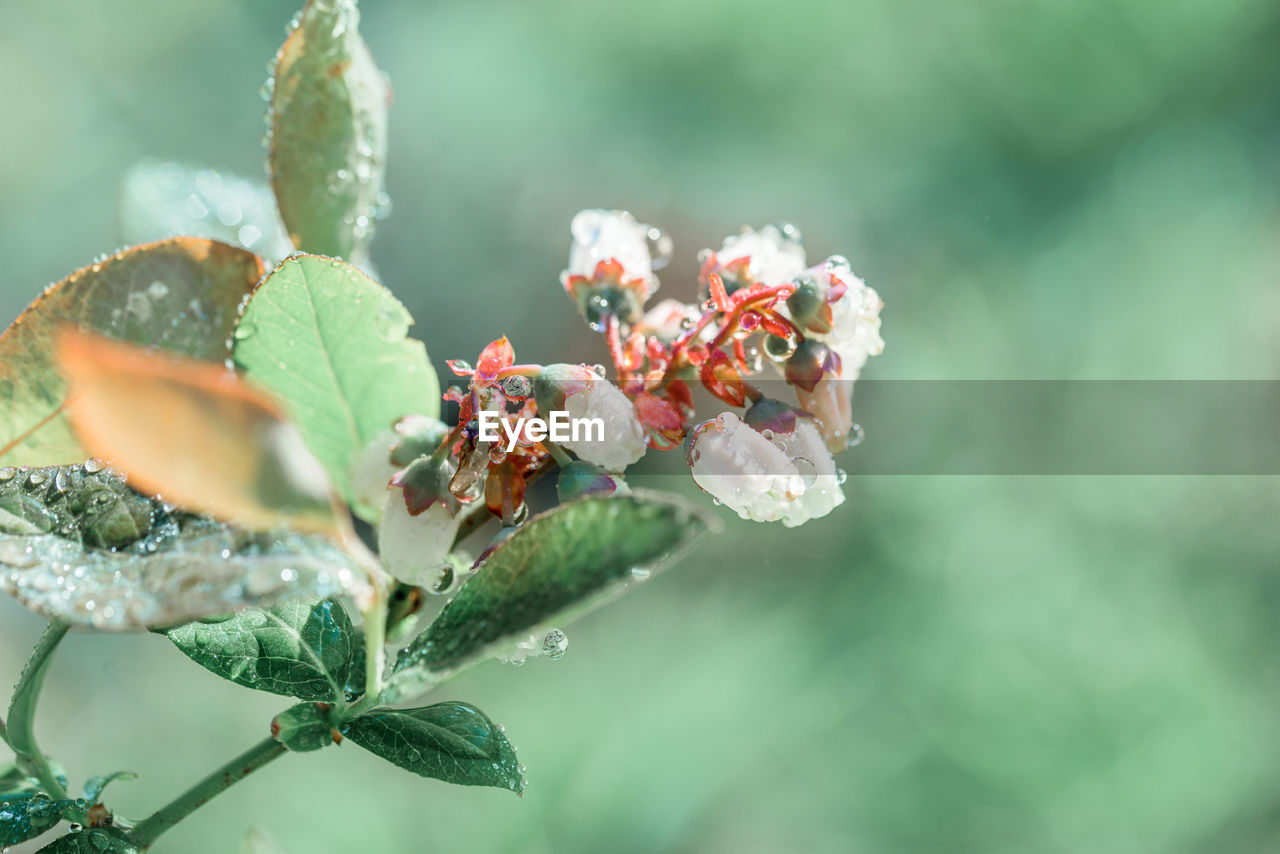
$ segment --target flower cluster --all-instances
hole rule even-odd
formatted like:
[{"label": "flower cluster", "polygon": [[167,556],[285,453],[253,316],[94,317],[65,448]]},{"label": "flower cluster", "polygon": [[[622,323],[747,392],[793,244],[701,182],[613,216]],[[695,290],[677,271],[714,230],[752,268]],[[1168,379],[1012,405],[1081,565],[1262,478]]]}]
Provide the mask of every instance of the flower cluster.
[{"label": "flower cluster", "polygon": [[[852,429],[851,386],[869,357],[881,353],[880,300],[839,255],[809,267],[798,230],[789,225],[770,225],[726,238],[720,249],[702,251],[697,301],[665,300],[647,306],[659,286],[655,273],[671,255],[667,235],[624,211],[586,210],[573,218],[569,263],[560,280],[586,323],[605,338],[614,376],[608,379],[602,366],[518,364],[506,337],[487,345],[474,365],[456,359],[448,365],[467,385],[450,387],[444,397],[460,406],[457,427],[412,418],[397,424],[392,499],[383,526],[406,526],[425,513],[418,535],[392,538],[416,542],[414,561],[421,564],[426,541],[451,542],[465,507],[482,503],[506,525],[518,524],[526,513],[524,494],[529,482],[558,465],[561,498],[626,489],[621,474],[647,450],[682,447],[696,485],[745,518],[795,525],[825,515],[843,501],[842,478],[832,455],[848,446]],[[554,441],[530,425],[557,412],[603,423],[604,437]],[[795,389],[795,406],[766,396],[751,379],[772,363],[779,384]],[[694,404],[698,385],[728,408],[711,419],[699,421]],[[501,423],[507,443],[486,439],[481,423]]]}]

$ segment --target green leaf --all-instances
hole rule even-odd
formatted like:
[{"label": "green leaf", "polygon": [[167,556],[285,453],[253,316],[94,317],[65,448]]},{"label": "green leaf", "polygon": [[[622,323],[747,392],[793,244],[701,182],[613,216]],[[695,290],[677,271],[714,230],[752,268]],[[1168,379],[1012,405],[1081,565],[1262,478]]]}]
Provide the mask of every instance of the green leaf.
[{"label": "green leaf", "polygon": [[262,263],[253,253],[210,240],[185,237],[134,247],[73,273],[38,297],[0,338],[0,463],[46,465],[79,461],[88,456],[73,432],[65,415],[66,385],[57,367],[55,340],[63,326],[74,326],[127,342],[222,363],[230,354],[227,347],[240,304],[262,276]]},{"label": "green leaf", "polygon": [[140,854],[140,850],[130,842],[124,832],[114,828],[92,828],[66,834],[39,850],[39,854]]},{"label": "green leaf", "polygon": [[68,812],[81,806],[76,801],[68,799],[54,800],[42,792],[21,794],[0,798],[0,847],[15,845],[38,836],[56,825]]},{"label": "green leaf", "polygon": [[161,501],[132,491],[119,476],[95,460],[83,465],[28,469],[7,467],[0,470],[0,586],[28,608],[42,615],[111,631],[140,630],[215,615],[251,605],[267,606],[291,599],[332,595],[357,589],[362,576],[346,554],[327,538],[290,532],[256,533],[175,509]]},{"label": "green leaf", "polygon": [[165,633],[183,653],[205,668],[239,685],[304,700],[342,702],[353,657],[353,640],[356,636],[348,616],[340,604],[331,600],[295,602],[265,610],[247,610],[221,620],[195,622],[169,629]]},{"label": "green leaf", "polygon": [[[33,793],[39,789],[39,781],[28,774],[26,770],[19,767],[17,761],[11,761],[0,766],[0,798],[21,794]],[[6,732],[5,742],[9,741]]]},{"label": "green leaf", "polygon": [[277,715],[272,721],[271,730],[272,737],[291,751],[300,752],[310,752],[335,744],[335,730],[331,722],[332,705],[328,703],[312,703],[299,704]]},{"label": "green leaf", "polygon": [[269,114],[271,135],[267,162],[279,209],[294,245],[303,250],[364,262],[375,221],[386,204],[383,194],[390,88],[358,32],[359,15],[354,0],[310,0],[276,57]]},{"label": "green leaf", "polygon": [[73,425],[87,449],[125,469],[138,490],[164,498],[188,510],[260,530],[283,528],[342,536],[333,487],[321,464],[308,450],[300,435],[269,398],[218,363],[153,354],[143,349],[70,330],[59,341],[60,364],[71,393],[69,408]]},{"label": "green leaf", "polygon": [[83,792],[83,799],[91,805],[98,803],[104,790],[108,785],[116,780],[132,780],[137,778],[136,773],[125,771],[120,771],[104,776],[95,776],[86,781]]},{"label": "green leaf", "polygon": [[259,181],[252,181],[227,172],[147,158],[130,168],[122,179],[119,211],[123,238],[130,245],[181,235],[211,238],[255,252],[273,265],[294,251],[279,215],[271,188]]},{"label": "green leaf", "polygon": [[499,787],[522,793],[525,785],[514,749],[498,726],[476,708],[460,702],[446,702],[423,708],[398,710],[380,710],[355,718],[344,727],[343,733],[355,743],[400,767],[419,775],[457,784]]},{"label": "green leaf", "polygon": [[[352,468],[368,444],[387,431],[394,421],[409,413],[436,417],[440,403],[439,385],[422,343],[405,337],[413,319],[390,292],[347,263],[317,256],[296,256],[285,261],[270,274],[249,300],[235,334],[234,357],[237,365],[250,380],[276,397],[348,501],[358,504],[351,478]],[[380,508],[358,507],[363,517],[375,519]]]},{"label": "green leaf", "polygon": [[433,624],[399,655],[387,701],[395,701],[428,685],[437,675],[462,666],[478,658],[498,654],[527,639],[532,631],[553,621],[561,623],[619,593],[683,547],[718,524],[710,514],[682,499],[638,490],[626,495],[590,496],[560,506],[530,520],[497,547],[439,615]]}]

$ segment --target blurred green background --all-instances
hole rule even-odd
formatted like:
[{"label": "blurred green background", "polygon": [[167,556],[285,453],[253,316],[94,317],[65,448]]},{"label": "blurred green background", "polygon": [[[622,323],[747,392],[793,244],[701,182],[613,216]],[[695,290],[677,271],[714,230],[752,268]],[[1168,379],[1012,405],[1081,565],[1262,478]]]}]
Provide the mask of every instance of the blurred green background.
[{"label": "blurred green background", "polygon": [[[865,372],[876,379],[1280,378],[1280,7],[1272,0],[964,0],[744,0],[365,2],[362,29],[395,88],[388,184],[396,206],[373,246],[382,277],[413,311],[434,358],[471,357],[496,334],[510,335],[523,361],[600,360],[604,353],[558,291],[570,215],[581,207],[625,207],[672,232],[679,255],[662,277],[667,295],[692,294],[696,251],[743,225],[784,218],[801,225],[812,258],[842,252],[883,296],[886,351]],[[881,477],[850,478],[846,507],[797,531],[736,521],[669,574],[571,628],[569,655],[517,669],[492,663],[444,689],[503,722],[530,770],[526,798],[409,777],[353,746],[285,759],[232,790],[160,841],[157,852],[235,852],[250,825],[263,824],[291,851],[623,852],[1266,852],[1280,849],[1280,530],[1275,480],[1263,477]],[[4,0],[0,5],[0,79],[4,79],[0,180],[1,315],[11,319],[44,285],[117,245],[118,176],[146,154],[260,175],[261,79],[295,6],[286,1]],[[129,767],[143,776],[113,789],[112,806],[139,816],[259,737],[285,701],[217,681],[156,637],[75,635],[63,647],[49,681],[40,734],[75,778]],[[0,682],[11,684],[42,623],[9,600],[0,601]],[[893,436],[872,435],[848,456],[871,455]],[[956,425],[936,424],[937,443],[948,443]]]}]

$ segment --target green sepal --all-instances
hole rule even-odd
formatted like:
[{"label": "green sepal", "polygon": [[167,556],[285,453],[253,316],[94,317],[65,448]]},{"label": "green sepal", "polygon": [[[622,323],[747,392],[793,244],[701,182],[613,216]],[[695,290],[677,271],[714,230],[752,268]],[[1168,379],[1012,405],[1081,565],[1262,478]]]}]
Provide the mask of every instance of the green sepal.
[{"label": "green sepal", "polygon": [[324,748],[340,741],[341,737],[331,721],[333,706],[328,703],[301,703],[286,710],[275,717],[271,724],[271,736],[293,752],[310,752]]}]

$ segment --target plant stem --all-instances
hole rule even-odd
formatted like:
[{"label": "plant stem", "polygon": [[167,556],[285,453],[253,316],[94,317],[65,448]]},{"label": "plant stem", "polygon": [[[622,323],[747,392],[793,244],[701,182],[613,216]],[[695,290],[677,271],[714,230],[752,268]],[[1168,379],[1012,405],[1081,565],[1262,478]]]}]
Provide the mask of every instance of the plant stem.
[{"label": "plant stem", "polygon": [[195,784],[173,801],[139,824],[132,830],[131,837],[135,844],[144,849],[148,847],[161,835],[203,805],[233,785],[287,752],[285,746],[271,738],[267,738],[222,766]]},{"label": "plant stem", "polygon": [[36,704],[54,653],[70,627],[68,623],[58,620],[52,620],[41,635],[15,687],[9,711],[8,727],[4,734],[5,739],[18,757],[33,770],[46,794],[55,800],[66,797],[65,788],[53,771],[47,759],[38,746],[34,736],[33,727]]},{"label": "plant stem", "polygon": [[387,609],[385,601],[388,585],[380,582],[376,585],[377,593],[374,604],[364,613],[364,629],[366,644],[366,674],[365,697],[376,701],[380,696],[383,689],[383,675],[386,665],[386,619]]}]

